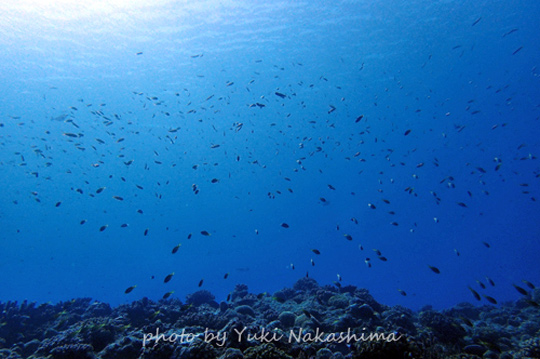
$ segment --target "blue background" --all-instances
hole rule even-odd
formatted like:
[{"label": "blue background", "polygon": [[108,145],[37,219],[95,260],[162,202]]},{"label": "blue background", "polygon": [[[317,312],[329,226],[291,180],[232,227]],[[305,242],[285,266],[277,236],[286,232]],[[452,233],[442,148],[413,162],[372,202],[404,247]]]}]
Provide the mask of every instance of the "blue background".
[{"label": "blue background", "polygon": [[[0,300],[55,301],[87,296],[117,305],[146,296],[156,300],[171,289],[179,299],[198,289],[199,280],[222,301],[238,282],[247,284],[252,292],[272,292],[292,284],[307,273],[321,284],[332,284],[340,273],[343,283],[367,288],[380,303],[418,308],[429,303],[439,309],[474,299],[466,286],[504,302],[520,297],[511,284],[540,283],[539,202],[539,78],[540,40],[537,34],[540,5],[537,1],[410,1],[405,4],[388,1],[307,1],[155,2],[60,4],[21,3],[0,5],[0,167]],[[380,261],[373,249],[379,249],[388,261]],[[164,276],[175,271],[173,279],[164,285]],[[138,287],[127,296],[123,291],[134,284]],[[181,242],[180,250],[173,255],[170,250]],[[83,134],[75,139],[65,133]],[[475,280],[488,285],[484,291]],[[440,268],[436,275],[428,266]]]}]

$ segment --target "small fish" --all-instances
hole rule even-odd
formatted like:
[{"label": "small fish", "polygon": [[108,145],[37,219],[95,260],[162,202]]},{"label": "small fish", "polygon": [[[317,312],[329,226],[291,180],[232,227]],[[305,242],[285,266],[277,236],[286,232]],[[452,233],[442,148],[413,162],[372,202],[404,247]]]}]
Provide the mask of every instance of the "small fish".
[{"label": "small fish", "polygon": [[502,37],[505,37],[513,33],[518,31],[518,29],[516,28],[514,28],[504,34],[503,35]]},{"label": "small fish", "polygon": [[494,287],[495,285],[494,281],[490,278],[488,277],[486,277],[486,279],[489,283],[490,285]]},{"label": "small fish", "polygon": [[352,241],[353,239],[353,237],[352,236],[348,234],[344,234],[344,236],[347,240]]},{"label": "small fish", "polygon": [[489,302],[495,305],[497,304],[497,301],[492,297],[484,295],[484,298]]},{"label": "small fish", "polygon": [[294,264],[292,263],[291,262],[290,267],[293,271],[295,268]]},{"label": "small fish", "polygon": [[477,23],[481,21],[482,17],[480,17],[474,21],[471,26],[475,26]]},{"label": "small fish", "polygon": [[145,229],[144,234],[144,236],[147,236],[149,229],[147,229],[149,228]]},{"label": "small fish", "polygon": [[513,52],[512,55],[515,55],[516,54],[524,48],[522,46],[520,47]]},{"label": "small fish", "polygon": [[164,283],[166,283],[170,281],[171,280],[175,273],[173,272],[169,274],[164,278]]},{"label": "small fish", "polygon": [[310,312],[308,310],[304,309],[302,310],[305,315],[309,318],[312,318],[312,316]]},{"label": "small fish", "polygon": [[88,220],[84,219],[80,221],[81,226],[82,225],[86,223],[87,221]]},{"label": "small fish", "polygon": [[102,192],[102,191],[106,189],[106,187],[101,187],[97,189],[96,192],[98,194]]},{"label": "small fish", "polygon": [[336,107],[332,105],[329,105],[330,109],[327,113],[330,114],[336,110]]},{"label": "small fish", "polygon": [[200,232],[203,236],[210,236],[211,234],[207,231],[204,230]]},{"label": "small fish", "polygon": [[311,251],[317,255],[320,255],[321,253],[319,250],[315,249],[311,249]]},{"label": "small fish", "polygon": [[476,280],[476,281],[482,289],[486,289],[486,288],[485,284],[484,284],[478,280]]},{"label": "small fish", "polygon": [[130,287],[125,290],[125,294],[128,294],[134,290],[137,286],[138,285],[134,285]]},{"label": "small fish", "polygon": [[55,207],[59,207],[60,206],[62,202],[57,202],[55,205]]},{"label": "small fish", "polygon": [[398,289],[398,291],[401,295],[406,296],[407,296],[407,293],[404,291],[400,289]]},{"label": "small fish", "polygon": [[360,116],[356,118],[355,123],[357,123],[361,121],[363,119],[364,115],[360,115]]},{"label": "small fish", "polygon": [[514,284],[512,284],[517,291],[521,294],[525,296],[529,295],[528,294],[528,292],[524,289],[523,288],[518,286]]},{"label": "small fish", "polygon": [[404,132],[404,136],[406,136],[410,134],[411,130],[412,129],[408,129]]},{"label": "small fish", "polygon": [[279,96],[281,98],[286,98],[286,95],[278,92],[275,92],[275,95]]},{"label": "small fish", "polygon": [[311,261],[311,265],[314,266],[315,266],[315,263],[313,259],[309,260]]},{"label": "small fish", "polygon": [[214,177],[211,181],[211,183],[215,184],[215,183],[219,182],[219,179],[215,178]]},{"label": "small fish", "polygon": [[527,285],[530,289],[535,289],[535,286],[530,282],[526,280],[522,280],[523,283]]},{"label": "small fish", "polygon": [[331,184],[329,184],[327,185],[330,190],[335,190],[335,186],[334,188]]},{"label": "small fish", "polygon": [[474,326],[472,322],[469,319],[462,316],[459,316],[459,317],[464,323],[466,325],[470,327],[473,327]]},{"label": "small fish", "polygon": [[108,227],[108,225],[105,225],[101,226],[99,230],[102,232]]},{"label": "small fish", "polygon": [[181,244],[179,244],[172,249],[172,254],[178,253],[177,252],[181,246]]},{"label": "small fish", "polygon": [[342,279],[342,278],[340,274],[337,274],[338,281],[340,281],[341,283]]},{"label": "small fish", "polygon": [[490,248],[490,244],[484,241],[482,242],[486,248]]},{"label": "small fish", "polygon": [[201,279],[198,285],[198,287],[202,287],[204,279]]},{"label": "small fish", "polygon": [[479,301],[481,300],[481,298],[479,294],[477,293],[479,292],[477,292],[469,286],[468,288],[471,292],[475,298],[476,299]]},{"label": "small fish", "polygon": [[229,275],[229,273],[225,273],[224,278],[225,279],[227,279]]},{"label": "small fish", "polygon": [[112,196],[112,198],[118,200],[119,201],[123,201],[123,198],[119,196]]},{"label": "small fish", "polygon": [[467,208],[467,205],[465,203],[461,202],[457,202],[458,205],[462,207]]},{"label": "small fish", "polygon": [[440,274],[440,271],[437,267],[431,266],[428,265],[428,266],[434,273],[439,274]]},{"label": "small fish", "polygon": [[165,293],[162,298],[165,299],[169,298],[173,293],[174,295],[174,291],[170,291],[170,292]]},{"label": "small fish", "polygon": [[289,228],[290,226],[286,223],[281,223],[281,227],[285,228]]},{"label": "small fish", "polygon": [[376,209],[376,206],[370,203],[368,203],[368,207],[370,207],[372,209]]},{"label": "small fish", "polygon": [[193,307],[193,304],[183,304],[180,308],[181,311],[185,311],[188,310]]}]

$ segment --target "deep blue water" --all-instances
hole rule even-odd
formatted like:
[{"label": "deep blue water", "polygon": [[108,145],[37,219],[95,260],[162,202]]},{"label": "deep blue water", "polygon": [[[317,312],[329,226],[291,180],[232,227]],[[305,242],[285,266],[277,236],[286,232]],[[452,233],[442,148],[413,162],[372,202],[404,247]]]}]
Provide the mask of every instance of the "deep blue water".
[{"label": "deep blue water", "polygon": [[[537,33],[540,4],[536,1],[417,1],[402,3],[391,1],[259,1],[141,2],[105,4],[101,2],[46,4],[28,1],[0,5],[0,177],[0,300],[60,301],[83,296],[118,304],[146,297],[157,300],[171,290],[180,299],[202,287],[223,300],[238,282],[247,284],[252,292],[272,292],[292,284],[307,273],[321,284],[339,283],[367,288],[381,303],[416,308],[429,304],[441,309],[464,301],[477,302],[467,287],[503,302],[520,298],[512,283],[525,287],[523,279],[539,285],[540,125],[540,40]],[[174,277],[166,284],[164,278],[174,271]],[[383,262],[373,249],[388,259]],[[130,294],[123,291],[137,284]]]}]

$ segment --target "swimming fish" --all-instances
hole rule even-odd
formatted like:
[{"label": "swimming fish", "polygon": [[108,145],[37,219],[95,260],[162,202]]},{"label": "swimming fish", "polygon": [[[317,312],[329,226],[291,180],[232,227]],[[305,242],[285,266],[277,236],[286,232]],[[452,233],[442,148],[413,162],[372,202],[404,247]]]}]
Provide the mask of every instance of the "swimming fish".
[{"label": "swimming fish", "polygon": [[492,297],[484,295],[484,298],[489,302],[496,305],[497,303],[497,301]]},{"label": "swimming fish", "polygon": [[137,286],[138,285],[134,285],[130,287],[125,290],[125,294],[128,294],[134,290]]},{"label": "swimming fish", "polygon": [[181,246],[181,244],[179,244],[172,249],[172,254],[178,253],[177,252]]},{"label": "swimming fish", "polygon": [[476,280],[476,281],[482,289],[486,289],[486,288],[485,284],[484,284],[478,280]]},{"label": "swimming fish", "polygon": [[164,278],[164,283],[166,283],[170,281],[171,280],[175,273],[173,272],[169,274]]},{"label": "swimming fish", "polygon": [[481,298],[479,294],[477,293],[479,292],[477,292],[469,286],[468,288],[471,292],[475,298],[476,299],[479,301],[481,300]]},{"label": "swimming fish", "polygon": [[521,294],[525,296],[529,295],[528,294],[528,292],[524,289],[523,288],[518,286],[514,284],[512,284],[517,291]]}]

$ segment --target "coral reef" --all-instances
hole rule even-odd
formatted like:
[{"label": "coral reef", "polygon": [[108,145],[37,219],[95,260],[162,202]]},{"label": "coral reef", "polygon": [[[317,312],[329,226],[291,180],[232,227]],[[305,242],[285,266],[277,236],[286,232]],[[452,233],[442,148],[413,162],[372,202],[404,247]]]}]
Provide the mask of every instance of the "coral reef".
[{"label": "coral reef", "polygon": [[107,304],[84,298],[54,304],[19,303],[13,302],[0,303],[0,359],[39,358],[60,359],[124,358],[129,359],[202,358],[237,359],[264,358],[332,359],[349,358],[487,358],[510,359],[540,358],[540,310],[530,302],[521,300],[496,306],[476,307],[466,302],[444,311],[436,311],[428,307],[416,312],[400,306],[389,307],[375,301],[367,290],[354,287],[319,286],[312,278],[302,278],[291,288],[284,288],[271,295],[250,293],[246,285],[237,285],[229,300],[218,304],[210,292],[202,290],[187,296],[185,303],[176,298],[155,302],[146,298],[113,308]]}]

